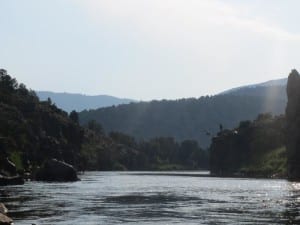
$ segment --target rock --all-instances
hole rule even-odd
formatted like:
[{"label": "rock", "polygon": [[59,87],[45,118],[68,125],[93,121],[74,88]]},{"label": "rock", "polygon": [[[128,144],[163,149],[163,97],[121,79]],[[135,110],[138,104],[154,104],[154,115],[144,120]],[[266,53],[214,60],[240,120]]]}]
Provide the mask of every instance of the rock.
[{"label": "rock", "polygon": [[2,203],[0,203],[0,213],[5,214],[9,213],[8,212],[8,211],[4,204]]},{"label": "rock", "polygon": [[52,159],[48,161],[47,161],[42,168],[37,171],[35,178],[38,181],[45,181],[50,182],[54,181],[61,182],[71,182],[78,181],[77,173],[73,166],[64,162],[56,160],[57,159]]},{"label": "rock", "polygon": [[300,75],[296,70],[292,70],[289,76],[287,85],[287,89],[288,103],[286,109],[286,122],[287,120],[286,129],[286,144],[288,156],[288,178],[292,180],[300,180],[300,122]]},{"label": "rock", "polygon": [[13,224],[13,220],[5,215],[0,213],[0,225],[12,225]]},{"label": "rock", "polygon": [[0,176],[0,186],[15,185],[23,185],[24,183],[24,179],[20,176],[9,177],[5,176]]},{"label": "rock", "polygon": [[6,215],[8,211],[4,204],[0,203],[0,225],[11,225],[13,224],[13,220],[7,216]]}]

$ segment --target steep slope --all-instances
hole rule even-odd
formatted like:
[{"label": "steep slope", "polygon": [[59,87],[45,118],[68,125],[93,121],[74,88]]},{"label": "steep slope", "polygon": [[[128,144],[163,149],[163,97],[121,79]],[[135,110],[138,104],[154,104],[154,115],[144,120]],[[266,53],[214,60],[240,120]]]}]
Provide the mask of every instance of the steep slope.
[{"label": "steep slope", "polygon": [[89,96],[87,95],[78,94],[62,93],[58,93],[42,91],[37,91],[36,93],[41,100],[45,101],[49,98],[59,107],[68,112],[70,112],[73,110],[77,111],[81,111],[87,109],[95,109],[103,107],[106,107],[114,105],[126,104],[132,102],[134,102],[134,100],[128,99],[124,99],[106,95]]}]

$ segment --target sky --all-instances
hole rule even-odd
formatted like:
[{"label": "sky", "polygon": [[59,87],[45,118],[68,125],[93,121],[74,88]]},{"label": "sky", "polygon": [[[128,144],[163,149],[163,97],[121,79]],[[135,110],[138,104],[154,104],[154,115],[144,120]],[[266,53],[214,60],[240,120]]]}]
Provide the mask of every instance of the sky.
[{"label": "sky", "polygon": [[300,12],[300,1],[294,0],[128,0],[0,0],[0,68],[6,69],[9,74],[33,90],[78,93],[93,95],[103,94],[139,100],[166,99],[174,99],[212,95],[234,87],[287,77],[292,68],[300,69]]}]

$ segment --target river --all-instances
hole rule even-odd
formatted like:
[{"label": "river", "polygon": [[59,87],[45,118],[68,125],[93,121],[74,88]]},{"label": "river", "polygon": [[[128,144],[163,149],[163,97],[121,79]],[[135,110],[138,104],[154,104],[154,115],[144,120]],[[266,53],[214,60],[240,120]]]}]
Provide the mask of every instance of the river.
[{"label": "river", "polygon": [[200,172],[175,172],[171,173],[149,172],[145,173],[125,172],[87,172],[81,176],[81,181],[73,183],[51,183],[29,182],[22,186],[0,187],[0,201],[5,203],[10,211],[10,215],[14,220],[16,225],[71,225],[130,224],[147,225],[154,224],[158,225],[175,224],[280,224],[300,224],[300,183],[295,183],[282,180],[224,178],[199,177]]}]

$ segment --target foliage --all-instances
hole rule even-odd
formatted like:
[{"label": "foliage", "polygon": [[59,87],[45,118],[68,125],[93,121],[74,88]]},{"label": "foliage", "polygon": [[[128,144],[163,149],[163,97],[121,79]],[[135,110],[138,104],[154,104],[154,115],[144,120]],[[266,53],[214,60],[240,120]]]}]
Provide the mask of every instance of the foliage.
[{"label": "foliage", "polygon": [[271,177],[269,176],[276,177],[286,177],[287,173],[287,156],[286,147],[283,146],[266,153],[262,155],[262,157],[254,162],[249,166],[244,167],[240,169],[241,174],[245,174],[254,176]]},{"label": "foliage", "polygon": [[90,120],[94,120],[103,125],[103,127],[107,132],[116,131],[128,134],[139,140],[147,139],[148,140],[158,136],[167,137],[174,137],[176,141],[182,141],[188,139],[197,140],[202,147],[208,147],[211,141],[211,137],[219,131],[219,124],[222,124],[224,129],[230,129],[236,126],[240,121],[249,120],[253,120],[258,114],[263,113],[272,112],[276,114],[280,114],[284,112],[284,108],[286,103],[286,99],[279,96],[270,96],[267,100],[271,102],[267,105],[265,96],[238,95],[234,94],[201,97],[197,99],[193,98],[170,101],[165,100],[159,101],[132,103],[124,105],[102,108],[95,110],[84,111],[79,114],[80,124],[87,124]]},{"label": "foliage", "polygon": [[0,145],[1,149],[0,156],[1,159],[8,157],[15,163],[19,170],[23,169],[30,170],[30,168],[39,166],[46,160],[50,158],[56,158],[78,166],[80,162],[80,149],[83,137],[83,130],[75,121],[73,115],[71,120],[67,113],[58,108],[49,101],[41,102],[33,91],[27,89],[24,84],[19,84],[15,79],[10,77],[5,70],[0,70]]},{"label": "foliage", "polygon": [[90,129],[85,132],[86,136],[82,149],[82,155],[84,156],[86,164],[86,168],[90,170],[159,170],[182,169],[208,169],[208,153],[200,148],[196,141],[187,141],[180,143],[175,142],[173,138],[166,138],[162,137],[153,139],[148,141],[144,141],[138,142],[132,137],[119,132],[112,132],[108,137],[103,134],[100,135]]},{"label": "foliage", "polygon": [[285,146],[285,135],[284,131],[285,127],[285,116],[280,116],[274,117],[269,114],[261,114],[253,122],[247,121],[241,122],[238,128],[231,130],[225,130],[218,133],[218,136],[213,139],[210,149],[210,164],[212,173],[220,175],[231,175],[236,173],[248,176],[271,176],[274,174],[286,175],[286,158],[284,144]]}]

